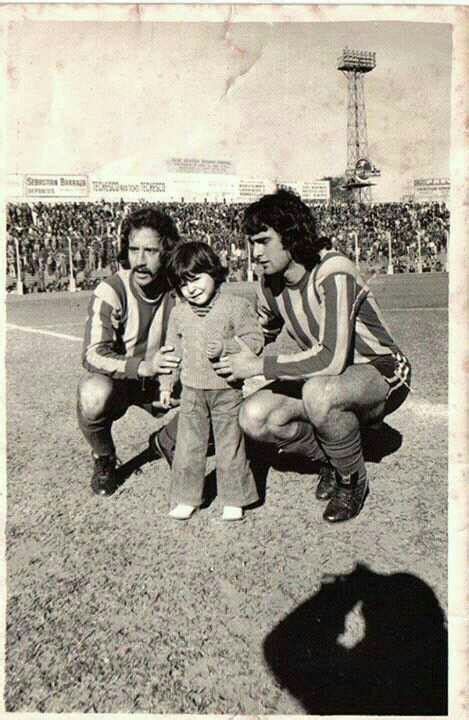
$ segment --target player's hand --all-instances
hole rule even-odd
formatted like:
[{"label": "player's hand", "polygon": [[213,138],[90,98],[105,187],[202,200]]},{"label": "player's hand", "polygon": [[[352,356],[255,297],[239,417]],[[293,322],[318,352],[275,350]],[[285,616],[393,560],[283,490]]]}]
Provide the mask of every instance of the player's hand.
[{"label": "player's hand", "polygon": [[221,357],[219,361],[213,363],[213,367],[218,375],[223,377],[229,382],[245,379],[261,374],[263,370],[263,360],[256,355],[243,340],[235,336],[235,339],[238,343],[240,347],[240,352]]},{"label": "player's hand", "polygon": [[152,377],[161,374],[169,374],[179,366],[180,362],[180,358],[172,354],[174,351],[174,347],[167,345],[169,346],[163,346],[155,355],[151,361],[145,360],[141,362],[138,368],[138,373],[139,377]]},{"label": "player's hand", "polygon": [[151,365],[154,374],[169,374],[179,366],[181,359],[174,355],[174,347],[165,345],[156,353],[152,360]]}]

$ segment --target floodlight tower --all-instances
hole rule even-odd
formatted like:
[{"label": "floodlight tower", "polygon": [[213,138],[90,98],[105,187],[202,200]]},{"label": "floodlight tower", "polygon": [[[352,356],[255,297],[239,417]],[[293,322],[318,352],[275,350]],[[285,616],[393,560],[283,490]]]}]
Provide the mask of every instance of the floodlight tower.
[{"label": "floodlight tower", "polygon": [[346,170],[347,184],[361,202],[371,202],[371,183],[361,184],[361,180],[368,179],[357,176],[357,163],[365,160],[372,170],[370,174],[376,175],[380,173],[369,162],[366,112],[364,86],[364,78],[365,74],[372,71],[376,65],[376,52],[352,50],[346,47],[339,58],[337,68],[346,76],[348,83],[347,126],[347,166]]}]

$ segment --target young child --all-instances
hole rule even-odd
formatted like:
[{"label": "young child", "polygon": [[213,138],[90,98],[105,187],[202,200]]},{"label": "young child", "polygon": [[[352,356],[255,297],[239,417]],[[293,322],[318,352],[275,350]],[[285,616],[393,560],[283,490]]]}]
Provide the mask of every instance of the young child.
[{"label": "young child", "polygon": [[[263,336],[253,307],[249,301],[233,294],[221,293],[220,288],[226,276],[226,271],[209,245],[199,242],[186,242],[177,248],[169,261],[168,278],[182,300],[171,312],[166,343],[175,347],[175,354],[182,358],[181,379],[182,388],[177,436],[170,495],[171,506],[170,517],[187,520],[202,502],[207,450],[211,422],[214,437],[217,471],[218,493],[223,506],[223,520],[240,520],[243,516],[243,507],[258,500],[256,485],[246,457],[244,436],[239,424],[238,415],[242,399],[241,388],[232,386],[215,373],[211,363],[223,355],[239,349],[235,336],[245,342],[254,353],[259,354],[263,347]],[[160,376],[160,402],[165,407],[170,407],[171,392],[177,378],[175,373]]]}]

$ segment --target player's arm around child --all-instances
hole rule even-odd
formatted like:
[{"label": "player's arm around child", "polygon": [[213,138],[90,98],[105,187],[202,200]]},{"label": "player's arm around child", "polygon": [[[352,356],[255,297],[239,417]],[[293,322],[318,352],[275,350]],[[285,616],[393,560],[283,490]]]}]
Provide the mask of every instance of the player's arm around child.
[{"label": "player's arm around child", "polygon": [[[158,400],[153,404],[162,406],[164,409],[169,410],[176,404],[176,399],[174,396],[174,389],[180,380],[181,368],[181,364],[167,373],[159,376]],[[182,350],[181,335],[179,331],[177,315],[178,306],[176,305],[170,316],[166,339],[166,345],[174,348],[173,355],[177,357],[182,357]]]}]

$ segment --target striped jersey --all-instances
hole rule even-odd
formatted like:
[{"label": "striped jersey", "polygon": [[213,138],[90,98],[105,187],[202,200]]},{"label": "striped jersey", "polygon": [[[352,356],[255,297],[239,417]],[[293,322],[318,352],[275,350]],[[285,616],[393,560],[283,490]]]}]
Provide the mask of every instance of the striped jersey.
[{"label": "striped jersey", "polygon": [[89,304],[83,349],[83,366],[90,371],[108,375],[118,379],[136,379],[138,366],[142,360],[151,360],[160,347],[164,345],[170,313],[176,302],[175,293],[164,287],[160,295],[154,299],[145,299],[134,280],[132,270],[120,270],[110,277],[101,282],[95,290]]},{"label": "striped jersey", "polygon": [[383,320],[381,312],[371,291],[352,262],[340,253],[328,251],[312,271],[307,271],[297,284],[287,284],[283,277],[273,276],[264,276],[259,284],[257,309],[267,343],[273,341],[284,327],[299,349],[299,353],[264,355],[264,376],[269,379],[297,380],[309,378],[316,375],[338,375],[349,365],[369,362],[380,356],[392,354],[399,350]]}]

